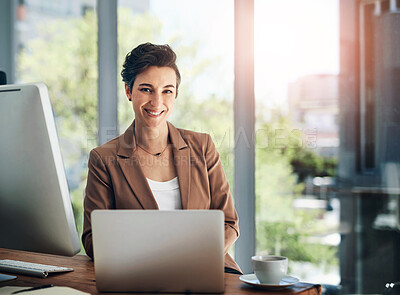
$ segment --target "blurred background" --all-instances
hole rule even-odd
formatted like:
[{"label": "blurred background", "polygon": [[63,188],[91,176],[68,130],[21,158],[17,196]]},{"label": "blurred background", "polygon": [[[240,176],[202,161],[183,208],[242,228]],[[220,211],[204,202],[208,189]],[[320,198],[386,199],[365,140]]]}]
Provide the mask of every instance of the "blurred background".
[{"label": "blurred background", "polygon": [[[390,283],[400,282],[400,234],[399,194],[400,190],[400,0],[285,0],[254,0],[254,75],[255,113],[255,225],[256,253],[284,255],[290,258],[289,273],[306,282],[323,284],[324,294],[375,293],[390,292]],[[8,82],[23,83],[42,81],[48,86],[53,107],[78,229],[81,233],[84,189],[86,181],[88,152],[98,145],[98,25],[97,2],[93,0],[12,0],[1,3],[12,3],[11,28],[12,46],[2,37],[0,70],[12,69]],[[147,42],[170,45],[177,52],[182,81],[171,122],[179,127],[210,133],[220,154],[232,191],[235,191],[234,174],[234,130],[235,4],[233,0],[119,0],[117,9],[118,73],[126,54],[140,43]],[[124,94],[124,84],[117,74],[118,133],[122,133],[133,122],[133,112]]]}]

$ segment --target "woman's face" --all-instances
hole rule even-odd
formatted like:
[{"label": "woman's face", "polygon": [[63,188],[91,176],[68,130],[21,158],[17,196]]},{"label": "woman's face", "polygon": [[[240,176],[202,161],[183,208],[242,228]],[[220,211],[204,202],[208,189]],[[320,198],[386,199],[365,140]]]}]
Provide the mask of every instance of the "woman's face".
[{"label": "woman's face", "polygon": [[135,124],[144,127],[154,128],[165,124],[167,119],[171,113],[173,109],[176,96],[176,73],[171,67],[163,67],[151,66],[139,75],[137,75],[131,90],[131,92],[126,84],[125,89],[127,97],[132,103],[135,114]]}]

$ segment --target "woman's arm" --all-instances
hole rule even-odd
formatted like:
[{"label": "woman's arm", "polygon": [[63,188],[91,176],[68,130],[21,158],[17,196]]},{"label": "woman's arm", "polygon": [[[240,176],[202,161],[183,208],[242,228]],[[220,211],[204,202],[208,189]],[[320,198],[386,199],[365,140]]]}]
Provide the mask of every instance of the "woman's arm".
[{"label": "woman's arm", "polygon": [[238,237],[239,235],[238,217],[234,206],[232,197],[227,179],[221,163],[219,155],[212,140],[210,135],[207,134],[207,140],[206,159],[211,197],[211,209],[218,209],[223,211],[225,216],[225,244],[224,253],[226,254]]},{"label": "woman's arm", "polygon": [[82,238],[82,242],[87,255],[93,259],[92,231],[91,224],[91,212],[96,209],[110,209],[115,208],[115,200],[110,177],[106,167],[100,155],[96,150],[92,150],[89,157],[88,166],[89,170],[87,180],[84,202],[84,220]]}]

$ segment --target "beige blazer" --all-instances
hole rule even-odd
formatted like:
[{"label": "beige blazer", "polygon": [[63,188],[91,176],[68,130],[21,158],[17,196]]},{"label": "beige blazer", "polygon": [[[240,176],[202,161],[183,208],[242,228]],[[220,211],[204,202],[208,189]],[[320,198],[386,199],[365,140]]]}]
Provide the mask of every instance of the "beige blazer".
[{"label": "beige blazer", "polygon": [[[87,255],[93,258],[92,235],[90,214],[95,209],[159,209],[155,199],[140,166],[136,153],[136,148],[133,123],[124,134],[94,149],[90,153],[88,165],[89,169],[84,201],[84,222],[82,240]],[[168,122],[169,135],[173,150],[173,154],[180,190],[183,209],[214,209],[223,210],[225,217],[225,266],[241,271],[239,267],[227,252],[239,235],[238,218],[233,202],[228,183],[217,151],[210,135],[176,128]]]}]

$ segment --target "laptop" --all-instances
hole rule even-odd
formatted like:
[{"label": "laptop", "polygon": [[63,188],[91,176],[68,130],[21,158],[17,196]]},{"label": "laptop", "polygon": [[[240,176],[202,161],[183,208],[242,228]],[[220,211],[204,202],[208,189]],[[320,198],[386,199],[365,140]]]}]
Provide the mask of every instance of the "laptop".
[{"label": "laptop", "polygon": [[94,262],[97,290],[104,292],[179,292],[219,293],[224,292],[224,216],[223,211],[215,210],[182,210],[170,211],[148,210],[94,210],[91,215],[93,240]]}]

